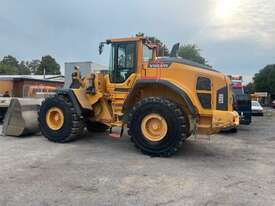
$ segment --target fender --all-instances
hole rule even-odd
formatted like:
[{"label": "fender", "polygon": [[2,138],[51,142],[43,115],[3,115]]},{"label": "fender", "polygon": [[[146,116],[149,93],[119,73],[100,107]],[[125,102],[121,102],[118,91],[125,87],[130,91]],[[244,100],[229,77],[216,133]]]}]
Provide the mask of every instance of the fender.
[{"label": "fender", "polygon": [[148,79],[150,80],[140,79],[142,80],[137,80],[134,86],[127,97],[124,104],[123,111],[124,112],[128,109],[127,107],[130,100],[134,97],[135,93],[141,89],[143,87],[151,84],[156,85],[161,85],[168,88],[172,90],[179,95],[186,104],[186,105],[192,116],[194,116],[196,115],[196,111],[194,106],[188,95],[186,94],[187,93],[172,83],[168,81],[159,79]]},{"label": "fender", "polygon": [[74,107],[75,108],[78,115],[82,115],[82,110],[80,105],[72,89],[58,89],[56,92],[57,95],[61,95],[66,96],[70,99]]}]

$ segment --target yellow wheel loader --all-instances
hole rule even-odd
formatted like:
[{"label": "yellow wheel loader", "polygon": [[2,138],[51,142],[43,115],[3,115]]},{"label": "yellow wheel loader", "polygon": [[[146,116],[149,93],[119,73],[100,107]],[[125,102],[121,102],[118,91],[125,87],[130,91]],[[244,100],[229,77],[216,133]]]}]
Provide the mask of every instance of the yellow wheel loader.
[{"label": "yellow wheel loader", "polygon": [[77,67],[72,75],[72,84],[70,89],[60,89],[55,96],[47,98],[41,105],[39,113],[39,123],[42,134],[51,141],[58,142],[69,142],[83,135],[85,127],[90,131],[102,132],[119,126],[123,131],[124,126],[128,126],[128,133],[132,141],[142,152],[151,156],[169,156],[175,154],[180,148],[184,140],[194,133],[205,134],[213,134],[225,128],[236,127],[239,123],[239,117],[232,107],[232,100],[231,82],[227,76],[206,66],[182,59],[177,56],[179,44],[174,45],[170,57],[157,57],[157,46],[140,34],[135,37],[127,38],[110,39],[100,43],[99,50],[101,54],[104,44],[110,45],[111,49],[109,73],[89,73],[82,77]]}]

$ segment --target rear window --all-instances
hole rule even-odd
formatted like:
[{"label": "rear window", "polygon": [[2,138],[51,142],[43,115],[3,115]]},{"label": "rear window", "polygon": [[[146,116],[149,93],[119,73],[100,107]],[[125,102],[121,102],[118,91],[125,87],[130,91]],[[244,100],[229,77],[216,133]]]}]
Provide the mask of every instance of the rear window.
[{"label": "rear window", "polygon": [[211,94],[203,93],[199,93],[197,94],[201,104],[203,108],[207,109],[211,109]]},{"label": "rear window", "polygon": [[201,77],[198,77],[196,86],[197,94],[199,100],[201,105],[204,109],[211,109],[211,102],[212,104],[211,98],[212,100],[211,91],[211,80],[209,78],[203,77],[199,76]]},{"label": "rear window", "polygon": [[196,89],[199,90],[205,90],[210,91],[211,89],[211,82],[209,78],[203,77],[199,77],[197,81]]}]

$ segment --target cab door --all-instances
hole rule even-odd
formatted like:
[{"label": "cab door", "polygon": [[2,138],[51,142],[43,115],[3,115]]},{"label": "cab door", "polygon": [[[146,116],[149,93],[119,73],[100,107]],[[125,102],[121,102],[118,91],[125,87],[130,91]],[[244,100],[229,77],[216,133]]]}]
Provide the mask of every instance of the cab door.
[{"label": "cab door", "polygon": [[132,87],[136,79],[137,59],[137,42],[120,42],[118,43],[113,43],[111,49],[111,53],[109,71],[109,76],[107,80],[107,88],[112,104],[113,113],[122,116],[122,108],[125,100],[129,93],[129,91]]}]

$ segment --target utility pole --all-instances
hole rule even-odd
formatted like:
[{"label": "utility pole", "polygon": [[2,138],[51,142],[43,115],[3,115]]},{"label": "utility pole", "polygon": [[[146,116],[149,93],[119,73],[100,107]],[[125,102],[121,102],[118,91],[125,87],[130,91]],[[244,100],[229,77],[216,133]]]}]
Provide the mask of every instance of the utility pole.
[{"label": "utility pole", "polygon": [[43,73],[43,79],[45,79],[46,70],[44,66]]}]

